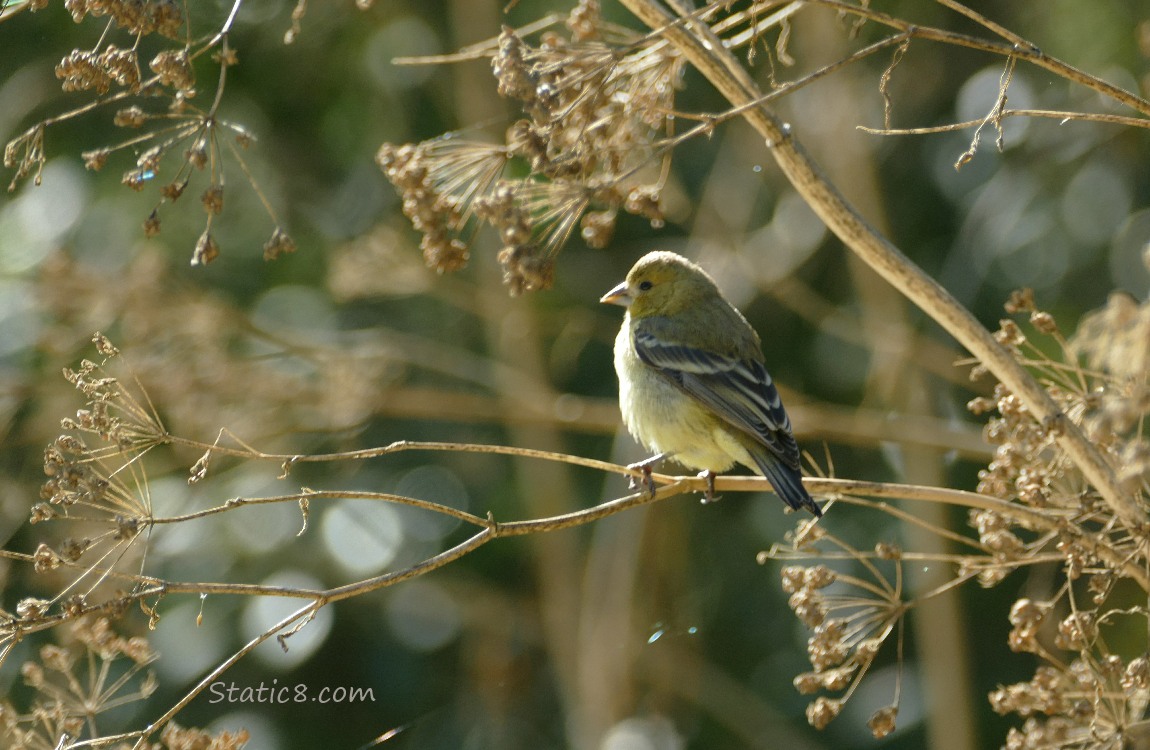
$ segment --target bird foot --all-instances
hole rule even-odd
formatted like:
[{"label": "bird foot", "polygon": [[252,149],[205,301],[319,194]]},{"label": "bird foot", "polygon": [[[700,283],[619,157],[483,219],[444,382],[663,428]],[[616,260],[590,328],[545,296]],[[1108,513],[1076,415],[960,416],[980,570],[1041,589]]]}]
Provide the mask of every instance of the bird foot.
[{"label": "bird foot", "polygon": [[[655,494],[656,486],[652,476],[652,466],[667,457],[670,454],[661,453],[636,463],[628,465],[627,469],[640,471],[643,476],[641,481],[645,490],[652,496]],[[639,487],[640,481],[638,478],[632,475],[629,479],[629,488],[634,490]]]},{"label": "bird foot", "polygon": [[706,485],[701,503],[706,504],[716,502],[722,498],[715,494],[715,472],[706,469],[697,476],[706,480]]}]

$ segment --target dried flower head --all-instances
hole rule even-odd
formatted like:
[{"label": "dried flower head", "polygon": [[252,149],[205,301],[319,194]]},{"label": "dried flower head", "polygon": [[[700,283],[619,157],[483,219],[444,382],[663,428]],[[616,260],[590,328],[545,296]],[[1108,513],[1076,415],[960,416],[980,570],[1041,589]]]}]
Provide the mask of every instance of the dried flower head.
[{"label": "dried flower head", "polygon": [[215,734],[198,728],[185,728],[174,722],[170,722],[166,725],[161,733],[161,739],[165,747],[175,750],[195,750],[199,748],[209,748],[213,750],[240,750],[249,744],[250,736],[248,730],[242,729],[234,731],[222,730]]},{"label": "dried flower head", "polygon": [[[547,288],[552,284],[555,257],[576,229],[591,247],[603,247],[610,241],[618,212],[623,209],[661,224],[660,185],[638,183],[638,173],[667,151],[659,142],[666,133],[683,60],[673,48],[657,39],[646,39],[604,23],[595,2],[581,2],[568,18],[569,39],[552,30],[534,45],[512,28],[503,28],[491,60],[499,94],[518,102],[525,116],[506,130],[504,145],[484,145],[447,137],[414,145],[383,145],[376,160],[403,197],[403,212],[423,236],[422,245],[427,264],[441,273],[461,267],[470,257],[471,223],[488,224],[498,232],[502,245],[499,256],[511,294]],[[506,179],[503,172],[510,160],[523,160],[531,169],[526,178]]]},{"label": "dried flower head", "polygon": [[82,618],[72,625],[73,642],[66,646],[51,644],[41,646],[35,659],[22,663],[20,672],[24,682],[34,692],[28,710],[17,714],[9,704],[0,703],[0,736],[6,747],[34,749],[62,747],[66,742],[100,738],[101,715],[112,708],[147,699],[157,688],[156,678],[146,668],[156,657],[145,639],[138,637],[126,638],[116,635],[106,618]]},{"label": "dried flower head", "polygon": [[[210,169],[209,184],[202,195],[204,207],[211,217],[222,211],[225,155],[239,162],[245,180],[253,187],[275,226],[282,225],[238,151],[255,141],[248,129],[218,117],[227,79],[226,70],[239,60],[225,29],[195,46],[190,40],[192,26],[185,16],[186,4],[175,0],[69,0],[64,4],[78,23],[89,17],[108,18],[93,49],[72,49],[54,68],[65,92],[90,91],[98,99],[44,120],[10,141],[5,148],[4,165],[16,171],[8,189],[14,190],[19,181],[32,175],[38,185],[45,158],[43,147],[45,128],[97,110],[96,104],[118,103],[111,122],[118,127],[140,131],[118,143],[84,151],[82,155],[87,169],[101,170],[112,155],[125,150],[135,154],[136,165],[122,173],[122,183],[132,190],[143,191],[155,180],[163,203],[176,200],[187,185],[189,169]],[[197,60],[216,61],[221,71],[214,101],[207,110],[194,106]],[[159,50],[142,70],[140,58],[144,37],[155,34],[180,41],[180,46]],[[166,156],[183,152],[184,158],[173,179],[159,180]],[[161,224],[158,204],[143,223],[145,236],[157,235]],[[202,242],[193,262],[206,263],[212,256],[211,243]],[[233,132],[236,141],[222,148],[218,134],[222,129]],[[274,249],[285,253],[286,243],[277,242]],[[166,100],[166,109],[154,105],[155,100]]]},{"label": "dried flower head", "polygon": [[816,729],[823,729],[838,716],[842,708],[842,701],[827,698],[820,695],[816,700],[809,704],[806,710],[806,717],[809,724]]},{"label": "dried flower head", "polygon": [[207,265],[216,259],[220,253],[219,245],[209,230],[205,229],[199,238],[196,243],[191,261],[191,265]]},{"label": "dried flower head", "polygon": [[888,735],[895,729],[898,710],[897,706],[887,706],[880,709],[873,714],[868,721],[867,725],[875,739],[880,739]]},{"label": "dried flower head", "polygon": [[135,35],[145,35],[157,33],[172,39],[182,37],[184,22],[182,6],[177,0],[66,0],[65,5],[76,23],[80,23],[87,15],[100,16],[108,16],[119,27]]},{"label": "dried flower head", "polygon": [[263,247],[263,254],[264,260],[270,261],[276,259],[285,254],[290,254],[295,252],[297,248],[295,242],[288,233],[281,228],[277,226],[274,230],[272,235]]},{"label": "dried flower head", "polygon": [[1091,612],[1077,612],[1069,615],[1059,623],[1055,645],[1063,649],[1080,651],[1089,649],[1094,643],[1098,636],[1098,628],[1095,615]]},{"label": "dried flower head", "polygon": [[179,49],[177,50],[167,50],[159,53],[150,61],[149,66],[159,77],[161,83],[166,86],[186,91],[194,87],[195,77],[187,49]]},{"label": "dried flower head", "polygon": [[[999,383],[991,396],[981,396],[968,403],[972,413],[991,415],[984,433],[996,453],[979,477],[978,492],[995,498],[993,503],[972,502],[968,511],[967,553],[936,557],[944,566],[957,562],[957,575],[933,591],[940,592],[973,578],[986,587],[1001,583],[1012,571],[1050,560],[1060,561],[1063,585],[1053,587],[1048,600],[1019,597],[1010,610],[1009,649],[1034,655],[1041,662],[1029,681],[1000,687],[989,695],[995,712],[1018,714],[1025,722],[1007,736],[1007,748],[1118,747],[1138,729],[1150,699],[1150,670],[1143,655],[1130,659],[1112,652],[1105,628],[1124,618],[1140,620],[1134,630],[1144,632],[1150,613],[1144,606],[1107,607],[1113,592],[1132,578],[1145,589],[1145,530],[1131,531],[1099,497],[1057,441],[1071,424],[1084,425],[1133,498],[1141,503],[1148,493],[1147,414],[1150,410],[1146,363],[1139,357],[1150,349],[1150,304],[1139,304],[1124,296],[1112,297],[1105,308],[1086,317],[1075,336],[1066,340],[1053,316],[1038,309],[1032,292],[1016,292],[1006,306],[1009,312],[1027,315],[1026,321],[1004,320],[996,338],[1034,371],[1062,412],[1052,419],[1037,421],[1022,399]],[[798,618],[814,631],[807,644],[813,670],[797,676],[794,686],[804,693],[843,690],[840,702],[850,698],[884,641],[918,600],[901,601],[900,577],[893,584],[878,574],[878,559],[900,567],[905,559],[932,559],[933,553],[906,551],[882,542],[864,553],[824,530],[818,542],[767,555],[808,564],[789,564],[783,571],[783,587]],[[825,590],[815,590],[817,560],[851,558],[877,578],[854,595],[845,593],[860,585],[852,576],[840,570]],[[875,712],[867,725],[877,737],[893,730],[898,702]],[[824,699],[808,706],[808,720],[820,727],[836,715],[841,704]],[[857,498],[856,503],[885,511],[886,505]],[[939,535],[958,542],[951,529],[938,529]]]},{"label": "dried flower head", "polygon": [[1150,302],[1139,303],[1126,293],[1116,292],[1110,296],[1104,307],[1084,317],[1071,341],[1072,351],[1084,357],[1090,367],[1110,374],[1120,380],[1130,379],[1139,380],[1150,370]]},{"label": "dried flower head", "polygon": [[[52,529],[67,524],[80,531],[56,536],[53,542],[40,542],[31,558],[36,572],[51,572],[70,581],[65,591],[75,587],[88,591],[63,600],[25,600],[16,607],[19,617],[35,621],[50,616],[75,617],[83,613],[96,584],[119,566],[129,567],[136,561],[126,553],[139,539],[138,531],[151,523],[150,500],[138,458],[143,453],[168,439],[156,416],[104,369],[104,365],[86,360],[76,369],[66,369],[65,376],[85,398],[85,406],[61,422],[65,431],[43,450],[45,480],[40,490],[41,501],[32,507],[30,523],[51,524]],[[120,352],[105,335],[97,333],[92,339],[106,363]],[[0,641],[15,634],[0,632]]]},{"label": "dried flower head", "polygon": [[74,49],[55,66],[55,76],[62,81],[62,89],[66,92],[93,90],[100,94],[104,94],[109,91],[113,83],[113,78],[99,63],[99,56],[93,52]]},{"label": "dried flower head", "polygon": [[211,184],[204,192],[201,197],[201,202],[206,212],[211,215],[217,215],[223,212],[224,202],[223,186],[219,184]]}]

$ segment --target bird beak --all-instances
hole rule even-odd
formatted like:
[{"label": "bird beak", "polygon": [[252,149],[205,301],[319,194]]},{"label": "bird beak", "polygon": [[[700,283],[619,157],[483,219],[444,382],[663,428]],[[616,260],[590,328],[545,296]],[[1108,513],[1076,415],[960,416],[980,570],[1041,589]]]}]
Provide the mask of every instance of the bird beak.
[{"label": "bird beak", "polygon": [[627,282],[623,281],[600,298],[600,302],[628,307],[632,301]]}]

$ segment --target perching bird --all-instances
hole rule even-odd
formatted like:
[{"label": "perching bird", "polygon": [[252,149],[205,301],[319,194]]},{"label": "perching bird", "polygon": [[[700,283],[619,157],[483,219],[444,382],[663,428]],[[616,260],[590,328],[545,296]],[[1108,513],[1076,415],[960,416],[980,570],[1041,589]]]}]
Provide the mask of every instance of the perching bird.
[{"label": "perching bird", "polygon": [[741,313],[726,300],[711,277],[700,267],[675,253],[657,250],[642,257],[629,272],[626,279],[599,300],[628,308],[614,347],[614,361],[620,384],[620,406],[628,432],[658,457],[670,457],[688,468],[701,469],[712,482],[714,475],[741,463],[767,478],[779,497],[792,509],[805,508],[818,517],[823,513],[801,484],[800,453],[777,389],[765,367],[759,337]]}]

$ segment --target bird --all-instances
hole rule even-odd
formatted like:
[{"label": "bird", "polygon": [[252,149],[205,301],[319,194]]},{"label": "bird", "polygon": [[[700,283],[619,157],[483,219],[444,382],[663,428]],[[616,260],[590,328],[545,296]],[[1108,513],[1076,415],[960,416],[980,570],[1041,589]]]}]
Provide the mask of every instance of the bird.
[{"label": "bird", "polygon": [[782,400],[766,368],[760,338],[742,314],[724,296],[711,276],[702,267],[675,253],[659,250],[647,253],[635,263],[624,280],[601,297],[600,302],[627,308],[614,347],[614,364],[619,381],[619,402],[624,422],[631,436],[656,455],[636,466],[649,475],[651,464],[668,457],[689,468],[701,470],[709,485],[703,501],[713,499],[713,477],[740,463],[766,478],[780,499],[792,509],[805,509],[819,518],[823,512],[802,484],[799,450]]}]

